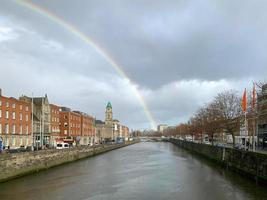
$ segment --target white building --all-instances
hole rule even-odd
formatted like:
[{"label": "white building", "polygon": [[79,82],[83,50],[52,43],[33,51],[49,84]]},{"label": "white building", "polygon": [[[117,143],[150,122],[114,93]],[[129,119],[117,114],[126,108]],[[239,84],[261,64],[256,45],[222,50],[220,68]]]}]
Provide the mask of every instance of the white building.
[{"label": "white building", "polygon": [[168,127],[168,125],[164,124],[160,124],[160,126],[159,124],[157,128],[158,132],[159,132],[163,133],[165,129],[166,130]]}]

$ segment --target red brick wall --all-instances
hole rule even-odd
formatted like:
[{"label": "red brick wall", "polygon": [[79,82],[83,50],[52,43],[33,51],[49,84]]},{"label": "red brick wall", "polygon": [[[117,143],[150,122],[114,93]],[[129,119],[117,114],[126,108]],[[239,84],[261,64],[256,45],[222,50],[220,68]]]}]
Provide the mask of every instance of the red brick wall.
[{"label": "red brick wall", "polygon": [[60,111],[60,136],[64,137],[69,136],[75,137],[76,136],[81,136],[81,115],[77,113],[64,111]]},{"label": "red brick wall", "polygon": [[50,104],[51,118],[51,131],[53,136],[55,136],[59,135],[58,129],[59,130],[60,130],[59,126],[60,122],[60,107],[52,104]]},{"label": "red brick wall", "polygon": [[82,119],[81,123],[82,129],[82,136],[90,136],[90,137],[94,135],[94,128],[93,119],[94,121],[93,117],[89,116],[82,115],[82,116],[81,120]]},{"label": "red brick wall", "polygon": [[[2,125],[2,134],[6,134],[5,131],[5,124],[9,124],[9,134],[13,134],[12,131],[12,126],[15,125],[16,129],[14,134],[18,134],[17,135],[21,134],[20,131],[20,125],[22,125],[22,133],[23,135],[28,134],[26,135],[31,135],[31,104],[29,103],[12,98],[4,97],[5,96],[0,96],[1,105],[0,108],[1,112],[1,116],[0,121]],[[6,117],[6,113],[8,110],[8,120]],[[28,125],[28,133],[26,133],[26,128]],[[15,116],[15,119],[13,119],[13,112]],[[20,117],[20,115],[22,117],[22,121]],[[7,107],[7,103],[9,104]]]}]

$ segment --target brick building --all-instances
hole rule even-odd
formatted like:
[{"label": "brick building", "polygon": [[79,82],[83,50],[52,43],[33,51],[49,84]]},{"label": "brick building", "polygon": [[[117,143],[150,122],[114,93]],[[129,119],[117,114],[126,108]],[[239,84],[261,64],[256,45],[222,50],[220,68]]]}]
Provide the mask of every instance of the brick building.
[{"label": "brick building", "polygon": [[60,126],[59,128],[60,122],[60,107],[56,105],[52,104],[50,104],[50,108],[51,122],[50,121],[51,127],[51,139],[50,137],[51,144],[52,146],[56,146],[56,142],[60,137]]},{"label": "brick building", "polygon": [[75,111],[75,112],[80,114],[81,116],[81,139],[80,144],[85,145],[93,144],[95,140],[95,134],[94,119],[93,117],[85,113],[79,112],[80,111]]},{"label": "brick building", "polygon": [[60,137],[63,138],[67,138],[71,139],[77,144],[79,144],[81,139],[81,114],[74,112],[73,112],[68,108],[62,107],[60,110],[60,133]]},{"label": "brick building", "polygon": [[2,92],[0,89],[0,137],[3,143],[3,146],[13,148],[18,148],[22,146],[26,147],[32,145],[32,139],[31,122],[32,124],[31,115],[31,103],[24,102],[19,100],[12,97],[8,97],[2,96]]},{"label": "brick building", "polygon": [[126,139],[126,140],[129,139],[130,135],[129,128],[126,126],[122,125],[122,137]]}]

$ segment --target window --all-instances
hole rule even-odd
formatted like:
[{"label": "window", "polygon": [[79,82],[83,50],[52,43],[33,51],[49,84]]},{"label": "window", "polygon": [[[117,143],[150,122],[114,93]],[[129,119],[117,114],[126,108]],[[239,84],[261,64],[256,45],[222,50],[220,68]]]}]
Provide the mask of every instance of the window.
[{"label": "window", "polygon": [[20,106],[20,110],[22,110],[23,106],[21,104]]},{"label": "window", "polygon": [[67,135],[67,130],[64,130],[64,134]]},{"label": "window", "polygon": [[15,146],[15,138],[13,137],[12,136],[11,141],[12,146]]},{"label": "window", "polygon": [[16,127],[14,123],[12,126],[12,134],[15,134],[16,132]]},{"label": "window", "polygon": [[29,108],[27,107],[29,106],[26,106],[26,110],[27,112]]},{"label": "window", "polygon": [[16,113],[14,111],[12,114],[12,119],[15,120],[16,118]]},{"label": "window", "polygon": [[27,124],[26,126],[26,134],[30,133],[29,132],[29,128]]},{"label": "window", "polygon": [[8,119],[9,117],[9,111],[6,111],[6,113],[5,118]]},{"label": "window", "polygon": [[5,124],[5,133],[8,134],[9,132],[9,124]]},{"label": "window", "polygon": [[20,118],[20,121],[22,121],[22,113],[19,114]]},{"label": "window", "polygon": [[7,137],[5,141],[5,146],[8,147],[9,145],[9,139]]},{"label": "window", "polygon": [[28,121],[28,115],[26,115],[26,121]]},{"label": "window", "polygon": [[16,108],[16,104],[14,102],[12,105],[12,108],[16,109],[14,108]]},{"label": "window", "polygon": [[24,145],[23,144],[23,139],[24,138],[20,137],[20,146]]},{"label": "window", "polygon": [[22,124],[21,126],[20,124],[20,129],[19,133],[22,134],[23,130]]},{"label": "window", "polygon": [[6,102],[6,107],[9,107],[9,102]]}]

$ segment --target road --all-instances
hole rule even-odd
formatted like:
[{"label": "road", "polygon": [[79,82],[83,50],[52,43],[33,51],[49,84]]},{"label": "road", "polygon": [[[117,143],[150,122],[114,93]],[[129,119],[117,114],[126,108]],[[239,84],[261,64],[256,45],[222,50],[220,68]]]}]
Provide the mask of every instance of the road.
[{"label": "road", "polygon": [[252,182],[239,175],[226,171],[212,163],[175,146],[171,143],[157,142],[147,142],[133,145],[93,157],[76,162],[57,167],[35,174],[16,179],[5,183],[0,184],[0,199],[11,199],[27,200],[31,199],[46,200],[50,199],[75,200],[158,200],[162,199],[197,200],[230,200],[267,199],[266,188],[257,186]]}]

